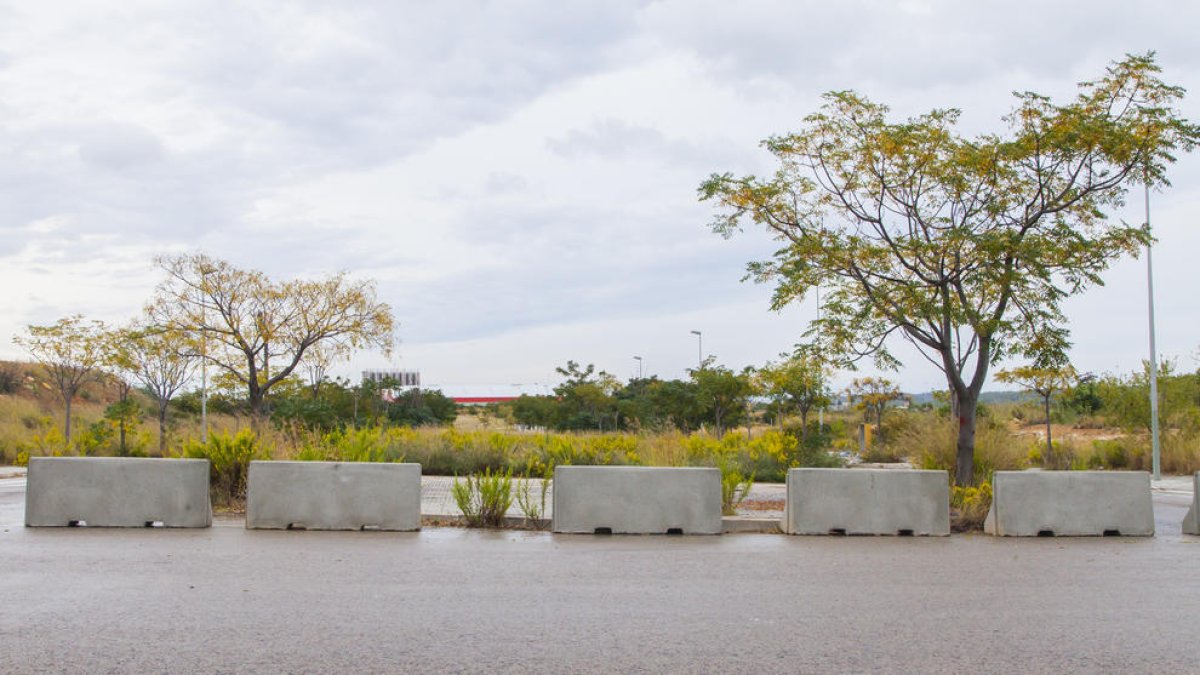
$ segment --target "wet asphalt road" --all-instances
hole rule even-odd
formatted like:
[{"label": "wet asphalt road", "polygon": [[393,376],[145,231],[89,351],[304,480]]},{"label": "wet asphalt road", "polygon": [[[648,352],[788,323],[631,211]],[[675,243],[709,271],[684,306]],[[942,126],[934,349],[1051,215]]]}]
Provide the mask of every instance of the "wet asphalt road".
[{"label": "wet asphalt road", "polygon": [[0,481],[0,672],[752,672],[1199,672],[1200,668],[1200,538],[1179,535],[1187,497],[1156,494],[1157,537],[1150,539],[997,539],[975,534],[936,539],[786,537],[781,535],[728,535],[720,537],[597,537],[429,528],[420,533],[250,532],[227,520],[208,530],[25,529],[21,525],[23,481]]}]

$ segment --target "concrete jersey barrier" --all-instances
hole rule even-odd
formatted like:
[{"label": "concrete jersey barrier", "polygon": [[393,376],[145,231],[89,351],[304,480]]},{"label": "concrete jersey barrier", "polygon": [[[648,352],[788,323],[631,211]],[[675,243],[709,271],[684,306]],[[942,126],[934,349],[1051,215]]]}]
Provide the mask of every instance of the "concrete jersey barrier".
[{"label": "concrete jersey barrier", "polygon": [[1182,530],[1183,534],[1200,535],[1200,471],[1193,475],[1193,498],[1192,503],[1183,521]]},{"label": "concrete jersey barrier", "polygon": [[946,471],[866,469],[816,469],[795,468],[789,470],[787,476],[787,498],[782,526],[784,533],[802,535],[892,535],[947,536],[950,532],[949,507],[949,477]]},{"label": "concrete jersey barrier", "polygon": [[421,485],[421,468],[419,464],[270,461],[253,461],[249,466],[246,529],[370,530],[409,531],[420,529]]},{"label": "concrete jersey barrier", "polygon": [[1155,533],[1150,478],[1148,472],[1064,471],[997,471],[992,479],[993,501],[985,523],[985,532],[999,536],[1101,536],[1106,535],[1151,536]]},{"label": "concrete jersey barrier", "polygon": [[151,527],[205,528],[211,526],[212,516],[209,498],[209,460],[191,459],[53,457],[36,457],[29,460],[26,487],[25,524],[29,527],[87,526],[92,527]]},{"label": "concrete jersey barrier", "polygon": [[718,534],[722,533],[721,490],[720,470],[712,468],[632,467],[607,466],[559,466],[555,469],[553,487],[553,531],[560,533],[667,534]]}]

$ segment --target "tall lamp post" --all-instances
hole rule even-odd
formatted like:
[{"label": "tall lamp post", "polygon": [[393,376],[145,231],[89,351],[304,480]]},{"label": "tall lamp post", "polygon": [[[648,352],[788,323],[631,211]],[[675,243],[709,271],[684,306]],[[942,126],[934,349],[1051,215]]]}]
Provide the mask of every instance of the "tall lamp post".
[{"label": "tall lamp post", "polygon": [[[1154,297],[1152,258],[1152,245],[1148,240],[1146,248],[1147,272],[1150,367],[1150,404],[1152,447],[1152,473],[1155,480],[1161,480],[1157,377],[1157,359],[1155,338]],[[1151,229],[1150,220],[1149,186],[1147,179],[1144,184],[1145,188],[1144,196],[1145,200],[1146,230],[1148,235]]]},{"label": "tall lamp post", "polygon": [[643,357],[634,355],[633,358],[637,361],[638,365],[638,378],[639,380],[643,379]]},{"label": "tall lamp post", "polygon": [[703,367],[702,333],[698,330],[691,330],[690,333],[696,335],[698,340],[698,369]]}]

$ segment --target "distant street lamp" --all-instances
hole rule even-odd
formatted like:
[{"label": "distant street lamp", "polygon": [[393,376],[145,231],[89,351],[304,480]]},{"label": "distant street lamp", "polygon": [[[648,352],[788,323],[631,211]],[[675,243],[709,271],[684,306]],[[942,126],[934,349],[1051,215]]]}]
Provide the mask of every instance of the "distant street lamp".
[{"label": "distant street lamp", "polygon": [[634,355],[633,358],[637,361],[638,365],[638,378],[639,380],[643,379],[643,357]]},{"label": "distant street lamp", "polygon": [[691,330],[690,333],[696,335],[698,340],[698,369],[703,367],[702,333],[698,330]]}]

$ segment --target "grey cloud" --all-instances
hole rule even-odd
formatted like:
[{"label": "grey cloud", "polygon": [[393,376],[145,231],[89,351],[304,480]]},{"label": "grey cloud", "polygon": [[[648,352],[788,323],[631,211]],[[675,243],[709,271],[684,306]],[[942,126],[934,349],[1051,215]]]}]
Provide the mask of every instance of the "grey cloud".
[{"label": "grey cloud", "polygon": [[[1130,4],[1111,0],[1090,3],[998,2],[970,2],[934,1],[927,3],[834,2],[738,2],[737,11],[725,11],[726,3],[668,0],[648,9],[640,19],[643,29],[658,35],[667,43],[699,55],[712,72],[739,86],[762,77],[776,78],[801,90],[818,91],[847,88],[942,87],[987,79],[998,73],[1016,71],[1038,76],[1069,77],[1077,65],[1120,58],[1124,53],[1190,43],[1189,33],[1200,18],[1197,8],[1164,1]],[[1193,49],[1161,56],[1166,60],[1196,64],[1200,53]]]},{"label": "grey cloud", "polygon": [[164,158],[164,149],[158,138],[144,129],[135,126],[115,124],[88,130],[87,136],[80,139],[79,154],[84,162],[100,170],[116,171],[121,172],[140,169],[156,164]]},{"label": "grey cloud", "polygon": [[[199,94],[247,120],[268,136],[286,140],[289,165],[333,166],[394,159],[475,124],[495,120],[561,82],[591,73],[608,62],[611,48],[627,36],[634,7],[613,10],[607,3],[573,4],[569,9],[548,5],[495,2],[470,6],[366,4],[309,6],[314,12],[301,20],[286,13],[197,11],[188,19],[189,31],[198,35],[192,48],[174,56],[171,68],[197,87]],[[317,25],[332,37],[324,43],[306,41],[305,26]]]},{"label": "grey cloud", "polygon": [[[405,326],[405,340],[446,341],[479,337],[538,325],[656,315],[700,308],[755,292],[738,283],[747,260],[763,256],[774,246],[758,238],[746,237],[728,241],[704,233],[702,208],[685,209],[666,222],[656,213],[639,213],[638,208],[616,208],[590,212],[576,209],[527,207],[497,214],[488,221],[488,238],[482,241],[493,254],[487,265],[477,271],[410,287],[384,281],[381,285]],[[383,251],[363,261],[374,265],[387,258]],[[469,222],[475,215],[468,212],[461,219]]]},{"label": "grey cloud", "polygon": [[618,119],[596,120],[587,128],[573,129],[562,137],[547,139],[547,147],[557,155],[568,158],[598,157],[608,159],[639,159],[678,164],[682,166],[697,167],[698,173],[713,167],[754,162],[755,148],[744,148],[725,139],[688,140],[669,138],[656,128],[632,124]]}]

